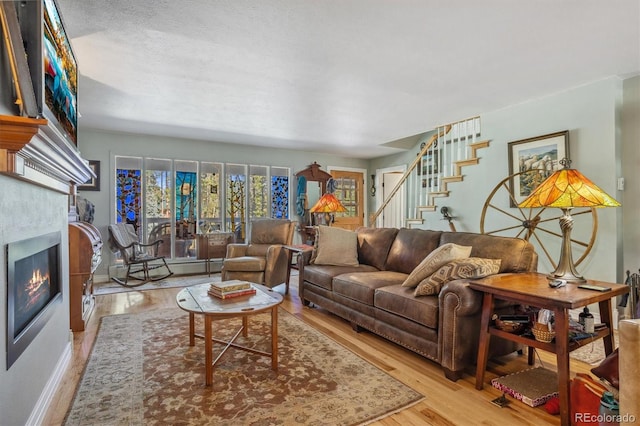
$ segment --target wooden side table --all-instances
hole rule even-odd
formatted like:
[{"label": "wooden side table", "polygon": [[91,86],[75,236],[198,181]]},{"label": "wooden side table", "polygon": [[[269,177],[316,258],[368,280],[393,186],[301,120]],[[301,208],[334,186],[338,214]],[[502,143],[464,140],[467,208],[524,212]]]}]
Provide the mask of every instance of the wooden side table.
[{"label": "wooden side table", "polygon": [[[588,284],[611,288],[605,292],[581,289],[575,284],[568,283],[565,287],[555,288],[549,287],[546,275],[538,273],[514,273],[497,275],[469,282],[470,287],[483,293],[483,300],[476,374],[476,389],[482,389],[487,361],[490,337],[494,335],[512,341],[527,345],[531,354],[533,347],[557,354],[561,425],[571,425],[570,413],[569,380],[570,382],[569,355],[571,351],[600,338],[604,340],[605,351],[607,355],[614,351],[613,323],[611,305],[611,299],[628,291],[627,285],[588,280]],[[550,310],[555,314],[555,340],[550,343],[541,342],[529,337],[509,333],[490,326],[495,298],[506,300]],[[597,331],[593,339],[569,341],[569,310],[585,306],[593,303],[598,303],[602,323],[607,327]]]},{"label": "wooden side table", "polygon": [[297,263],[297,258],[296,260],[295,266],[292,262],[294,253],[298,256],[304,252],[313,250],[313,246],[304,244],[300,245],[285,245],[284,248],[287,252],[287,269],[285,285],[285,294],[288,294],[290,282],[291,270],[294,269],[299,270]]},{"label": "wooden side table", "polygon": [[211,271],[210,262],[212,258],[224,258],[226,255],[226,249],[228,244],[235,242],[235,237],[233,233],[229,232],[214,232],[206,234],[197,234],[198,248],[198,259],[205,259],[205,269],[209,276],[211,275]]}]

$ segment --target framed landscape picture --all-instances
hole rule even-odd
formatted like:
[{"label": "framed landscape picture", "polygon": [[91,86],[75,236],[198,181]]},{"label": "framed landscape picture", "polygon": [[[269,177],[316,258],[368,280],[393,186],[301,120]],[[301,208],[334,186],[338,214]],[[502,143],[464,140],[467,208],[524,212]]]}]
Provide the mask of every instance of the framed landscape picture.
[{"label": "framed landscape picture", "polygon": [[548,177],[561,167],[560,162],[563,158],[569,158],[569,130],[563,131],[541,136],[516,141],[508,143],[509,171],[509,176],[512,176],[511,187],[511,198],[510,203],[511,207],[515,207],[524,200]]},{"label": "framed landscape picture", "polygon": [[83,184],[78,186],[78,189],[84,191],[100,191],[100,161],[94,160],[89,160],[89,167],[92,169],[96,176],[95,178],[91,178],[90,180]]}]

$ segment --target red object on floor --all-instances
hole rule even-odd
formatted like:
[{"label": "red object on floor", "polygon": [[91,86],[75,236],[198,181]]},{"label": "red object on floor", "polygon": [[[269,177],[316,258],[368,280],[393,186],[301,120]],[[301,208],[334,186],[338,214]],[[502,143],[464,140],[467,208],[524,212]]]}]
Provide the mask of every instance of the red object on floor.
[{"label": "red object on floor", "polygon": [[550,399],[546,402],[544,407],[546,411],[550,414],[556,415],[559,414],[560,410],[559,403],[559,397],[555,396]]}]

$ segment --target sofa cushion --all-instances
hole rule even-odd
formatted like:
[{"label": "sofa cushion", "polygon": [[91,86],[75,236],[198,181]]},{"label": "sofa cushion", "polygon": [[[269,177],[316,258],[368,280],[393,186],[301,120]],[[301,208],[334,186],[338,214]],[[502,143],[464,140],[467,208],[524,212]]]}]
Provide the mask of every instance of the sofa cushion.
[{"label": "sofa cushion", "polygon": [[430,276],[419,283],[415,290],[415,296],[437,295],[440,291],[445,283],[457,279],[469,279],[480,278],[495,274],[500,270],[501,259],[469,258],[465,259],[458,259],[450,262],[440,268]]},{"label": "sofa cushion", "polygon": [[472,246],[471,257],[475,257],[495,259],[502,259],[499,273],[510,272],[526,272],[537,269],[537,255],[532,244],[522,239],[481,234],[460,232],[442,232],[440,240],[440,244],[451,243],[467,246]]},{"label": "sofa cushion", "polygon": [[416,287],[422,281],[430,276],[441,267],[454,260],[468,258],[471,252],[472,247],[468,246],[460,246],[456,244],[448,243],[437,248],[428,255],[424,259],[409,275],[402,285],[404,287]]},{"label": "sofa cushion", "polygon": [[224,265],[224,269],[229,272],[230,271],[264,271],[266,264],[266,257],[261,257],[243,256],[241,257],[231,258],[225,259]]},{"label": "sofa cushion", "polygon": [[304,281],[329,290],[333,290],[333,277],[351,272],[371,272],[378,271],[375,267],[361,264],[357,266],[344,266],[322,265],[307,265],[304,269]]},{"label": "sofa cushion", "polygon": [[392,244],[398,232],[398,228],[379,228],[361,227],[356,230],[358,237],[358,257],[359,263],[373,266],[380,270],[384,270],[387,257]]},{"label": "sofa cushion", "polygon": [[398,285],[404,281],[406,274],[389,271],[379,271],[375,272],[355,272],[347,273],[334,277],[333,282],[333,289],[334,293],[339,294],[350,299],[356,300],[367,305],[373,306],[374,302],[374,293],[377,288],[393,285]]},{"label": "sofa cushion", "polygon": [[438,328],[439,302],[437,297],[422,297],[418,298],[414,297],[412,288],[396,285],[378,288],[375,292],[374,302],[376,307],[390,313],[401,316],[405,318],[434,329]]},{"label": "sofa cushion", "polygon": [[359,264],[358,259],[358,238],[356,232],[335,227],[323,226],[319,226],[317,229],[314,258],[312,258],[312,264],[325,265],[348,266],[356,266]]},{"label": "sofa cushion", "polygon": [[[398,233],[392,245],[385,265],[385,269],[410,274],[423,259],[440,245],[440,241],[441,231],[437,231],[401,228]],[[469,244],[459,244],[463,246]]]}]

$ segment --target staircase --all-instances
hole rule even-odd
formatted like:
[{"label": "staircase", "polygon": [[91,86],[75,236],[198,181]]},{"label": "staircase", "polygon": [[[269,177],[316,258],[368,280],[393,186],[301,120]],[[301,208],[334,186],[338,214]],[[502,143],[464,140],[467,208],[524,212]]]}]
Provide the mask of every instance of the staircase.
[{"label": "staircase", "polygon": [[376,219],[381,215],[387,205],[403,188],[407,193],[407,210],[411,216],[405,219],[404,226],[409,227],[424,224],[423,213],[436,211],[435,198],[449,197],[449,184],[463,181],[462,168],[480,163],[476,151],[489,145],[489,140],[481,140],[481,124],[480,117],[473,117],[461,121],[437,127],[430,139],[421,145],[421,151],[377,211],[370,218],[370,226],[375,226]]}]

